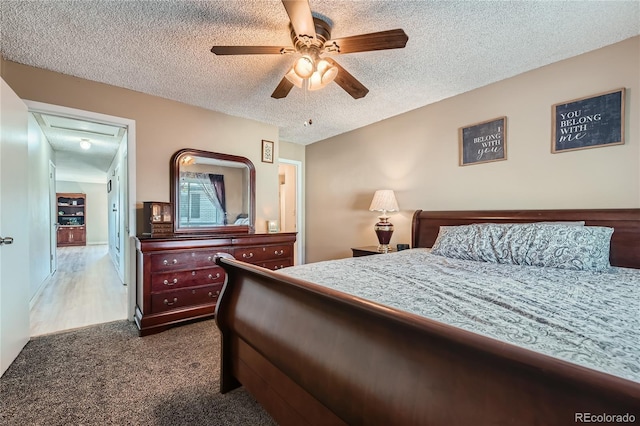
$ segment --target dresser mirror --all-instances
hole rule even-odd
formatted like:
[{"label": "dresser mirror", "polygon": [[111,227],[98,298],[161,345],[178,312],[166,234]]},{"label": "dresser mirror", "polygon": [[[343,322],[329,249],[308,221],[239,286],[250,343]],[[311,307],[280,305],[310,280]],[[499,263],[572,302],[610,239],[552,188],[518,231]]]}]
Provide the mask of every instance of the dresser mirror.
[{"label": "dresser mirror", "polygon": [[253,233],[255,221],[255,169],[252,162],[244,157],[191,149],[183,149],[174,154],[171,161],[171,201],[174,207],[174,233],[181,234]]}]

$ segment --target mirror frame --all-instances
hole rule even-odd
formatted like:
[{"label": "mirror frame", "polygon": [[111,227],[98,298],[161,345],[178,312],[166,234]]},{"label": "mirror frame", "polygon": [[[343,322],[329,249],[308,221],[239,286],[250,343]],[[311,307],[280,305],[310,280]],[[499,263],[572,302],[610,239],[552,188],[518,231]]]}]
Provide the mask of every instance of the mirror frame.
[{"label": "mirror frame", "polygon": [[[252,162],[247,158],[240,156],[212,152],[188,148],[179,150],[172,156],[170,172],[171,191],[170,196],[174,211],[174,234],[225,234],[232,233],[243,234],[255,232],[255,213],[256,209],[255,200],[255,168]],[[225,161],[241,163],[247,167],[249,171],[248,193],[249,209],[248,213],[249,217],[249,225],[222,225],[196,228],[180,226],[179,205],[180,180],[179,173],[180,163],[181,159],[187,155],[195,157],[203,157]]]}]

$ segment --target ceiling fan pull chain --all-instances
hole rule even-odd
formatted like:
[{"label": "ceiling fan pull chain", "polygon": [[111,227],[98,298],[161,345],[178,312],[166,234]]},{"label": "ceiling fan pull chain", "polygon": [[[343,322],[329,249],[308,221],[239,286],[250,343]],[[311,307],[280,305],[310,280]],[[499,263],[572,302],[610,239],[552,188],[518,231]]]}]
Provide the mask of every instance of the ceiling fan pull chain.
[{"label": "ceiling fan pull chain", "polygon": [[[304,97],[304,104],[302,110],[305,115],[307,114],[308,110],[308,95],[309,83],[310,83],[309,79],[305,79],[303,83]],[[303,124],[305,128],[312,124],[312,118],[308,118],[307,120],[306,118]]]}]

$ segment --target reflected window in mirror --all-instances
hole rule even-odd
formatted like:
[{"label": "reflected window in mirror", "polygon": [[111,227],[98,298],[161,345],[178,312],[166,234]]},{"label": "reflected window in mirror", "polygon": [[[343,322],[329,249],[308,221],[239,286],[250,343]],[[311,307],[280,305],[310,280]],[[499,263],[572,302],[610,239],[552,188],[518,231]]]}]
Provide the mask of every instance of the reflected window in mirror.
[{"label": "reflected window in mirror", "polygon": [[199,173],[180,171],[180,222],[181,226],[185,226],[202,227],[228,225],[225,191],[224,175],[211,173]]},{"label": "reflected window in mirror", "polygon": [[177,152],[172,159],[172,179],[173,185],[172,198],[176,212],[175,232],[183,233],[253,232],[255,220],[255,170],[251,161],[243,157],[203,151],[186,149]]}]

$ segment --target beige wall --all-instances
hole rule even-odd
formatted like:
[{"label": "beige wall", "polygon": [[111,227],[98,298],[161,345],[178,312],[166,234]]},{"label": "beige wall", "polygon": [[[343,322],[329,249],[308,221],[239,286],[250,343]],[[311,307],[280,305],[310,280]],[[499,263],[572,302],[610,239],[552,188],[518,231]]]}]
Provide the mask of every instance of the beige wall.
[{"label": "beige wall", "polygon": [[22,99],[60,105],[135,120],[136,124],[136,193],[138,209],[143,201],[169,201],[169,162],[172,154],[181,148],[192,148],[243,156],[248,158],[254,163],[256,170],[256,232],[266,232],[265,220],[278,215],[278,163],[261,163],[261,142],[263,138],[275,142],[276,158],[279,151],[278,142],[278,127],[236,117],[133,91],[10,62],[4,61],[1,68],[3,78]]},{"label": "beige wall", "polygon": [[278,157],[283,159],[294,160],[304,162],[305,157],[306,146],[298,144],[282,141],[280,143]]},{"label": "beige wall", "polygon": [[[373,228],[377,215],[367,210],[375,189],[395,189],[401,212],[390,217],[396,228],[391,244],[410,243],[411,216],[414,210],[613,208],[640,208],[640,150],[639,146],[640,84],[640,36],[496,83],[309,146],[306,151],[306,262],[350,256],[350,247],[377,244]],[[622,145],[550,154],[551,124],[551,105],[622,87],[626,87],[626,142]],[[458,167],[458,129],[470,124],[507,115],[507,161]]]}]

